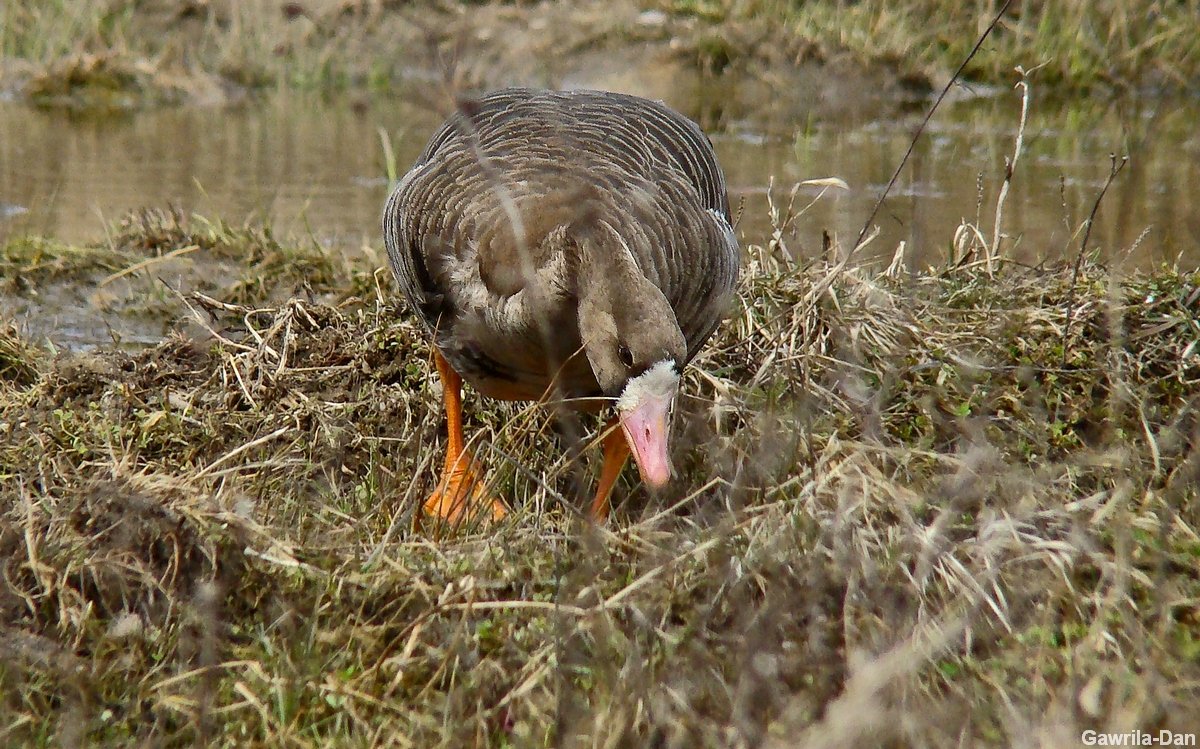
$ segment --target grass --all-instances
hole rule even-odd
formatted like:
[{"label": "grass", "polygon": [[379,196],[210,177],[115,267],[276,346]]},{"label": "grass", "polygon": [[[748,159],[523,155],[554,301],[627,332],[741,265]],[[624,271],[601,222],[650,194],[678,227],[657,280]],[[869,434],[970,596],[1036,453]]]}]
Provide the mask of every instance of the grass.
[{"label": "grass", "polygon": [[[649,497],[626,475],[614,521],[598,528],[579,519],[574,467],[548,428],[550,409],[469,399],[469,432],[512,516],[500,525],[432,536],[412,528],[414,510],[433,484],[442,426],[428,352],[412,320],[391,306],[368,267],[344,267],[264,232],[156,210],[129,216],[106,243],[102,261],[52,245],[4,256],[27,272],[104,277],[189,247],[188,263],[213,255],[265,283],[235,286],[227,295],[193,294],[171,312],[194,318],[205,335],[174,335],[143,351],[52,354],[12,325],[0,331],[0,729],[5,745],[444,746],[1073,746],[1083,730],[1195,731],[1200,675],[1200,511],[1195,393],[1200,392],[1200,274],[1168,268],[1129,278],[1097,264],[1035,270],[1001,262],[990,275],[980,261],[914,275],[840,266],[783,264],[772,247],[751,246],[738,308],[690,372],[676,435],[680,478],[663,497]],[[325,274],[324,295],[289,297],[300,277]],[[315,263],[299,275],[277,256]]]},{"label": "grass", "polygon": [[[1082,93],[1092,90],[1195,89],[1200,58],[1200,41],[1194,31],[1200,23],[1200,7],[1195,2],[1163,3],[1151,6],[1126,0],[1068,0],[1064,2],[1014,2],[980,53],[963,72],[968,82],[1009,85],[1017,79],[1013,68],[1043,66],[1038,83],[1050,91]],[[847,2],[786,0],[661,0],[660,7],[708,21],[728,43],[719,54],[755,54],[751,48],[737,42],[739,27],[746,24],[784,25],[788,37],[812,41],[825,57],[847,52],[856,59],[895,65],[903,73],[927,75],[945,80],[968,55],[982,31],[1004,4],[999,0],[959,3],[929,0]]]},{"label": "grass", "polygon": [[340,299],[350,295],[377,295],[378,280],[373,266],[327,251],[314,240],[279,243],[268,226],[236,225],[185,215],[171,207],[131,212],[114,225],[106,241],[89,245],[73,245],[39,237],[16,236],[0,246],[0,291],[37,296],[52,313],[60,302],[55,293],[61,289],[90,288],[89,300],[95,305],[131,318],[172,320],[188,312],[188,304],[181,293],[218,294],[226,304],[275,304],[297,296],[313,299]]},{"label": "grass", "polygon": [[229,98],[232,91],[269,87],[340,88],[349,85],[351,76],[361,85],[374,64],[384,64],[378,55],[366,66],[358,64],[369,53],[346,37],[366,37],[370,20],[343,3],[316,2],[312,13],[290,13],[288,7],[260,0],[227,4],[173,1],[146,3],[135,0],[84,0],[80,2],[12,3],[0,11],[0,49],[7,65],[9,81],[35,103],[86,108],[116,108],[188,100],[212,101]]},{"label": "grass", "polygon": [[[597,26],[593,34],[581,37],[553,10],[521,3],[343,2],[316,0],[302,3],[105,0],[8,4],[0,9],[0,71],[6,84],[37,103],[91,108],[230,98],[233,92],[266,88],[351,89],[387,93],[415,70],[435,68],[445,59],[482,63],[489,71],[475,71],[466,63],[459,72],[483,85],[529,76],[527,56],[548,63],[593,48],[607,49],[619,60],[633,47],[668,43],[674,54],[705,70],[756,76],[810,61],[839,64],[849,59],[927,90],[929,80],[949,79],[1001,4],[995,0],[963,3],[929,0],[843,2],[839,0],[632,0],[612,10],[589,2],[579,4],[579,24]],[[1193,0],[1146,5],[1130,0],[1016,3],[966,72],[968,82],[1010,85],[1015,67],[1045,66],[1039,80],[1048,92],[1194,89],[1200,67],[1200,9]],[[666,11],[660,26],[642,24],[638,11]]]}]

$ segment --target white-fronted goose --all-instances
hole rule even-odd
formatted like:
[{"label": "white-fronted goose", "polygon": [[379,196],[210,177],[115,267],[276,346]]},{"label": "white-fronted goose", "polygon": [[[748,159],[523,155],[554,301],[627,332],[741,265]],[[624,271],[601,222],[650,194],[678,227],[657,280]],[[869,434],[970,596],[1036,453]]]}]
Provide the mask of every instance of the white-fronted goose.
[{"label": "white-fronted goose", "polygon": [[725,182],[708,139],[694,123],[659,102],[608,92],[506,89],[461,102],[389,197],[383,216],[384,240],[399,287],[432,338],[448,421],[447,455],[441,481],[423,508],[451,523],[485,509],[499,518],[505,507],[485,493],[471,456],[463,448],[460,384],[464,379],[485,396],[532,401],[551,394],[570,399],[612,398],[621,430],[610,428],[604,442],[604,463],[591,512],[597,519],[607,516],[610,493],[631,449],[643,480],[656,489],[666,484],[671,474],[668,444],[671,416],[682,369],[712,333],[729,304],[738,274],[740,254],[732,229]]}]

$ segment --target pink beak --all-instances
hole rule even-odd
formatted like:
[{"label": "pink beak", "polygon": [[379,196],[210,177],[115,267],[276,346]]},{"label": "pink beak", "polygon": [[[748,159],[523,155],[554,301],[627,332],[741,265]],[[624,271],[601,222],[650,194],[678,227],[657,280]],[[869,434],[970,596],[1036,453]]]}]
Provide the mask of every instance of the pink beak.
[{"label": "pink beak", "polygon": [[671,398],[646,397],[631,410],[621,413],[620,422],[643,481],[654,489],[662,489],[670,479],[672,471],[668,449]]}]

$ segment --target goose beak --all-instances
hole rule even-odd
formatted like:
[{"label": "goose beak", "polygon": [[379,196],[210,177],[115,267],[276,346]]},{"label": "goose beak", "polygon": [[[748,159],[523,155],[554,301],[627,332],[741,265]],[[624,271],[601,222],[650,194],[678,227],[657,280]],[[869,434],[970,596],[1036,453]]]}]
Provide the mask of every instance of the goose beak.
[{"label": "goose beak", "polygon": [[679,375],[673,364],[663,361],[643,373],[629,380],[617,403],[620,423],[643,481],[654,489],[661,489],[670,481],[672,471],[668,447],[672,405],[678,389]]},{"label": "goose beak", "polygon": [[631,410],[620,414],[620,423],[643,481],[654,489],[661,489],[669,482],[672,471],[668,448],[670,420],[671,399],[649,396]]}]

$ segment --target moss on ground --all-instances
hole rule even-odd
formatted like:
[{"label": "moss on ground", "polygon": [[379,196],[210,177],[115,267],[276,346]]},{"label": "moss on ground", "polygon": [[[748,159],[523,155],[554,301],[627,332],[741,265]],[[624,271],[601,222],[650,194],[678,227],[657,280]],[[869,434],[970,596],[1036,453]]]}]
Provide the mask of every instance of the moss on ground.
[{"label": "moss on ground", "polygon": [[[649,497],[626,475],[615,518],[603,529],[579,519],[574,469],[545,409],[470,399],[470,434],[512,516],[494,528],[413,529],[414,510],[434,482],[442,426],[428,353],[413,322],[376,293],[371,269],[335,263],[257,230],[153,211],[127,217],[99,263],[80,251],[5,252],[27,274],[78,272],[91,279],[193,246],[193,261],[209,253],[266,282],[232,286],[228,298],[194,293],[172,311],[203,323],[139,352],[52,353],[11,325],[0,331],[0,727],[5,745],[452,746],[948,746],[1071,745],[1084,729],[1194,731],[1200,669],[1200,544],[1198,538],[1200,274],[1168,269],[1126,278],[1085,262],[1080,273],[1005,265],[991,277],[979,266],[897,277],[852,268],[783,266],[753,247],[739,307],[689,373],[676,444],[682,476],[664,496]],[[325,296],[272,301],[325,272]],[[303,274],[270,257],[308,258]]]}]

